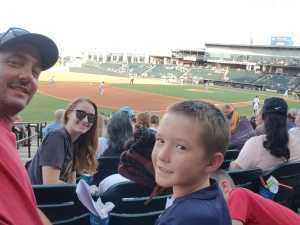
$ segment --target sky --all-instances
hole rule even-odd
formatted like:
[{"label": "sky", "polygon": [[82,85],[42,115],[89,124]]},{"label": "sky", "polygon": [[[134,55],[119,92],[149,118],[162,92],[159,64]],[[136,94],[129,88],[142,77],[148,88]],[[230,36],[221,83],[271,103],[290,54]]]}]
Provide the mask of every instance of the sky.
[{"label": "sky", "polygon": [[271,36],[292,36],[295,45],[300,45],[300,31],[299,27],[300,15],[300,1],[294,0],[172,0],[86,0],[82,1],[52,0],[28,0],[24,1],[10,0],[1,2],[0,25],[0,32],[4,32],[8,27],[21,27],[33,32],[44,34],[52,38],[57,44],[62,55],[67,54],[75,54],[81,51],[95,50],[101,52],[156,53],[164,53],[174,49],[196,49],[203,48],[205,43],[249,44],[252,37],[254,44],[270,44]]}]

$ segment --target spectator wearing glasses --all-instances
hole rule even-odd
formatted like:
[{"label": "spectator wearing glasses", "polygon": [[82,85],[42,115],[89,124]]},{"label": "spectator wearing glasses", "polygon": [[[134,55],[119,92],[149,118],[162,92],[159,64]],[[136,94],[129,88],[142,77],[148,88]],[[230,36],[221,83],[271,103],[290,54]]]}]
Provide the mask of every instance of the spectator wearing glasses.
[{"label": "spectator wearing glasses", "polygon": [[68,183],[75,183],[76,179],[76,173],[87,173],[92,174],[96,171],[97,165],[95,157],[98,143],[98,114],[96,105],[90,100],[84,97],[80,97],[72,102],[67,108],[64,115],[64,127],[60,129],[50,132],[43,141],[32,161],[28,167],[28,171],[32,184],[45,184],[65,182]]},{"label": "spectator wearing glasses", "polygon": [[1,182],[0,203],[0,224],[37,225],[46,224],[50,224],[49,220],[43,214],[36,206],[36,202],[29,178],[16,150],[16,136],[11,132],[12,124],[12,118],[18,113],[25,108],[30,101],[37,90],[39,75],[41,71],[46,70],[53,66],[56,62],[58,58],[58,49],[55,43],[47,37],[40,34],[31,33],[23,29],[17,28],[10,28],[4,33],[0,33],[0,178]]}]

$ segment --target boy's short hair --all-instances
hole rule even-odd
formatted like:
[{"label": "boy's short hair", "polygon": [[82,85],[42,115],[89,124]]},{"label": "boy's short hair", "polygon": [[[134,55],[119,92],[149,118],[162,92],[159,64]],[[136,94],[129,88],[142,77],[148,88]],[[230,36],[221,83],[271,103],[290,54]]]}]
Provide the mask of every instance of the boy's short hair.
[{"label": "boy's short hair", "polygon": [[179,113],[197,121],[201,125],[199,141],[204,147],[208,156],[210,156],[217,152],[220,152],[224,154],[228,146],[230,133],[229,130],[229,125],[228,121],[220,110],[214,105],[210,103],[204,101],[196,100],[189,100],[176,103],[168,108],[167,112],[175,113]]}]

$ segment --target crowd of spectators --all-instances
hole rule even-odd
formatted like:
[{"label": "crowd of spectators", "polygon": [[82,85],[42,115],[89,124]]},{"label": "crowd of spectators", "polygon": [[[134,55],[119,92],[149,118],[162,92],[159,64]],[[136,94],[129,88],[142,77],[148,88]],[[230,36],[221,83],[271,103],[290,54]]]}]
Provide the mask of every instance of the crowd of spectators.
[{"label": "crowd of spectators", "polygon": [[[101,159],[105,157],[113,157],[118,159],[117,173],[104,177],[98,185],[103,193],[112,186],[125,181],[130,181],[152,189],[151,197],[165,193],[172,193],[168,205],[157,220],[156,225],[200,224],[238,225],[265,224],[286,224],[293,225],[300,224],[300,217],[294,212],[249,190],[234,187],[226,172],[219,171],[227,151],[234,149],[240,151],[236,159],[231,162],[229,170],[243,170],[258,168],[265,172],[269,171],[282,164],[300,161],[300,110],[289,110],[285,99],[277,97],[268,98],[252,120],[239,115],[233,105],[224,105],[221,109],[210,103],[199,100],[185,100],[169,106],[162,117],[148,112],[135,113],[130,107],[124,106],[112,114],[111,118],[99,115],[97,105],[87,97],[79,97],[71,102],[65,109],[58,109],[55,113],[55,120],[43,130],[43,142],[25,169],[20,160],[15,147],[16,137],[12,130],[15,115],[27,105],[37,89],[37,80],[40,72],[53,66],[58,57],[58,51],[54,42],[45,36],[31,33],[22,29],[13,28],[0,35],[0,176],[2,185],[0,197],[0,224],[25,224],[29,225],[52,224],[37,207],[31,185],[40,184],[74,184],[87,174],[92,177],[97,173],[101,173]],[[273,212],[271,217],[268,211]]]}]

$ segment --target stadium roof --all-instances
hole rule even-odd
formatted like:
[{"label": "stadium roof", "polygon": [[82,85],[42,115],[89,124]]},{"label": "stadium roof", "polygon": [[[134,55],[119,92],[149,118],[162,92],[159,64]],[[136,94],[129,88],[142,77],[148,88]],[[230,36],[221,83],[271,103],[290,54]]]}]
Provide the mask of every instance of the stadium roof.
[{"label": "stadium roof", "polygon": [[244,45],[228,44],[210,43],[206,43],[205,46],[208,47],[215,47],[232,48],[237,48],[241,49],[242,48],[259,49],[263,49],[278,50],[300,50],[300,46],[279,46],[261,45]]}]

